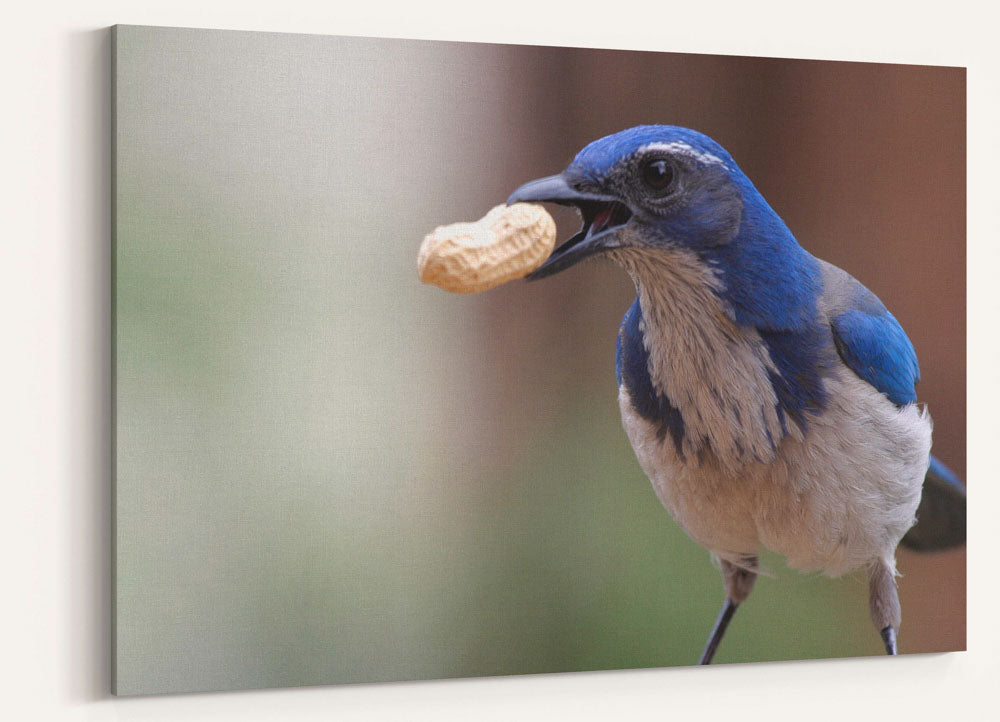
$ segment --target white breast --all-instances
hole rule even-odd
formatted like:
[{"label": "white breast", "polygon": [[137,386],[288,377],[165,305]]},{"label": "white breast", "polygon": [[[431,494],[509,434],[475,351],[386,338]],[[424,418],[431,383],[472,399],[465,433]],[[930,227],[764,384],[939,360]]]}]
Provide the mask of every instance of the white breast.
[{"label": "white breast", "polygon": [[624,428],[662,503],[691,537],[720,557],[737,563],[763,546],[784,555],[790,566],[804,570],[821,570],[834,577],[878,559],[891,562],[899,540],[913,522],[930,449],[931,422],[926,410],[913,405],[899,409],[845,367],[829,381],[830,406],[823,415],[813,420],[804,439],[784,438],[773,462],[751,462],[739,469],[727,468],[710,461],[681,460],[671,442],[658,440],[654,425],[635,414],[624,387],[619,393]]}]

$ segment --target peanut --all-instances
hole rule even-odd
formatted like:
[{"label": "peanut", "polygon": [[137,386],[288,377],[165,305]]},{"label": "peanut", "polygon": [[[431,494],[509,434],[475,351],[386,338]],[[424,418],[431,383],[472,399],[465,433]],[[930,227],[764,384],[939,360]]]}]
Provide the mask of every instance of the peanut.
[{"label": "peanut", "polygon": [[489,211],[486,216],[474,223],[459,223],[438,227],[424,238],[418,257],[418,272],[421,281],[454,293],[474,293],[483,291],[524,276],[540,266],[551,255],[556,235],[555,222],[541,205],[517,203],[511,206],[499,205]]}]

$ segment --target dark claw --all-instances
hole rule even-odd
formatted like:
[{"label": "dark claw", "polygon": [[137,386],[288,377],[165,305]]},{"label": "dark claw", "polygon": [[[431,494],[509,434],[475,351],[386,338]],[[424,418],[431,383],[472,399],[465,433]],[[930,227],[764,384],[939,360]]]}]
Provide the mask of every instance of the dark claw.
[{"label": "dark claw", "polygon": [[886,652],[889,655],[898,655],[895,629],[890,625],[880,630],[880,633],[885,646]]}]

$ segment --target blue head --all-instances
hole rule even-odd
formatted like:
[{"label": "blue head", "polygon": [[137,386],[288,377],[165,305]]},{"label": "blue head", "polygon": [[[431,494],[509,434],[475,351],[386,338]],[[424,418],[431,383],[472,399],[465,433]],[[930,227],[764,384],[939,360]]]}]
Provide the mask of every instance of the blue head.
[{"label": "blue head", "polygon": [[562,271],[590,255],[618,249],[655,255],[667,250],[686,249],[719,275],[722,297],[739,323],[775,330],[794,330],[815,319],[815,300],[822,286],[817,262],[799,246],[788,229],[721,145],[699,132],[675,126],[648,125],[631,128],[589,143],[562,173],[527,183],[513,193],[507,203],[522,201],[553,202],[578,207],[583,219],[583,229],[559,247],[532,278],[541,278]]}]

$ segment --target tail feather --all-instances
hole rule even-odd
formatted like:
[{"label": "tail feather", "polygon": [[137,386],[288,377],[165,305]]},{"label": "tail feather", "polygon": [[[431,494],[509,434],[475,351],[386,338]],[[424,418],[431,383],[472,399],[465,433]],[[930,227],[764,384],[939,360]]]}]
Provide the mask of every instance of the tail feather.
[{"label": "tail feather", "polygon": [[955,474],[935,457],[931,456],[928,470],[924,480],[922,498],[916,513],[917,522],[900,541],[904,547],[917,551],[936,551],[964,545],[966,541],[966,494],[965,487]]}]

